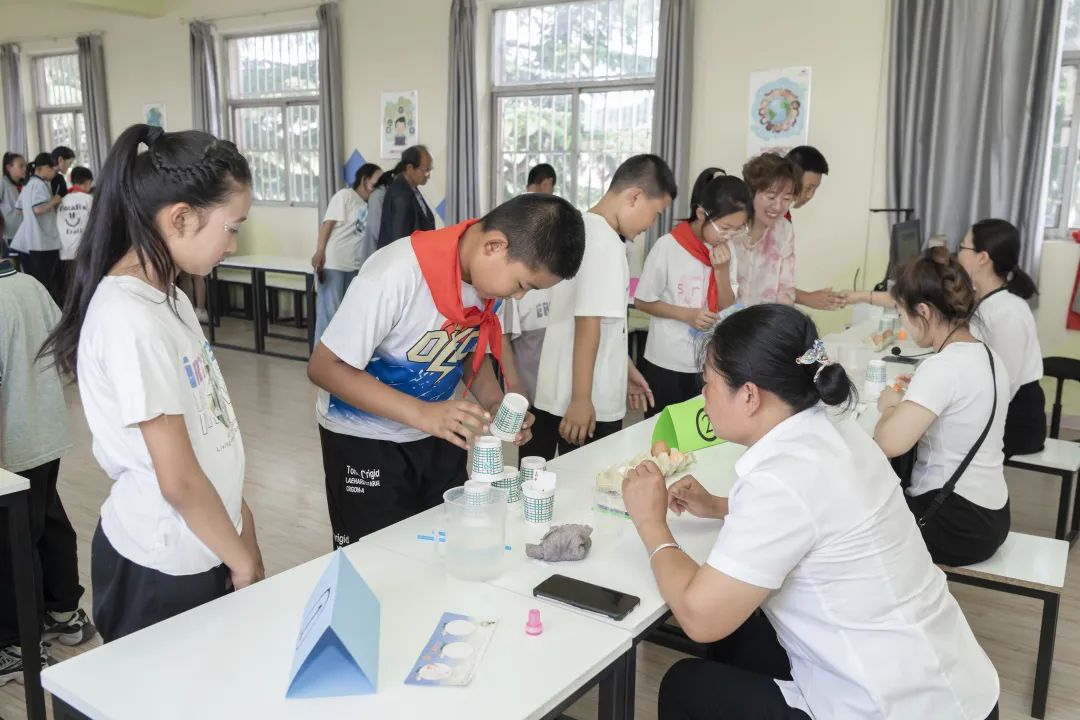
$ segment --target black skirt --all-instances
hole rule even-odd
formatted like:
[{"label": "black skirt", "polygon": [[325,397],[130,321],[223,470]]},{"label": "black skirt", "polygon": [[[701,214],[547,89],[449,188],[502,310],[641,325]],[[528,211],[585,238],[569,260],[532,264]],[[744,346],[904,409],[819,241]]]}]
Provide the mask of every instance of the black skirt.
[{"label": "black skirt", "polygon": [[1045,410],[1045,395],[1039,383],[1035,381],[1021,386],[1009,404],[1004,433],[1004,453],[1006,457],[1040,452],[1043,448],[1047,434],[1047,426]]}]

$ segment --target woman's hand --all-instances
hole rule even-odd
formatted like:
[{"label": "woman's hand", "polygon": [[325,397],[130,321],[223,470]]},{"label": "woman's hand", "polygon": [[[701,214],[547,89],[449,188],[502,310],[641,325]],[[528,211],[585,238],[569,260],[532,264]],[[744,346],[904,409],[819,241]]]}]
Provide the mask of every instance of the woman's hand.
[{"label": "woman's hand", "polygon": [[655,462],[647,460],[629,471],[623,483],[622,492],[626,508],[639,532],[643,527],[657,523],[666,525],[666,514],[668,503],[668,494],[664,477]]},{"label": "woman's hand", "polygon": [[692,475],[687,475],[672,484],[668,490],[668,506],[676,515],[680,515],[685,511],[696,517],[720,519],[727,514],[727,502],[726,498],[717,497],[708,492]]}]

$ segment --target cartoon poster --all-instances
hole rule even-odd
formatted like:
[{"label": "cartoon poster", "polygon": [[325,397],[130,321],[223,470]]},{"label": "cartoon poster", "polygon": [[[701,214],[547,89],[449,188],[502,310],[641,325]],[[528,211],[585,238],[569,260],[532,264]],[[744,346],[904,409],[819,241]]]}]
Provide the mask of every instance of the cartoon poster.
[{"label": "cartoon poster", "polygon": [[765,152],[785,153],[794,147],[808,143],[811,76],[811,69],[807,67],[793,67],[754,72],[750,74],[747,152],[750,158]]},{"label": "cartoon poster", "polygon": [[143,120],[148,125],[165,128],[166,116],[166,108],[164,103],[158,102],[153,103],[148,103],[143,105],[144,116]]},{"label": "cartoon poster", "polygon": [[406,148],[419,143],[418,116],[418,91],[386,91],[382,95],[382,107],[380,131],[381,157],[386,158],[399,158]]}]

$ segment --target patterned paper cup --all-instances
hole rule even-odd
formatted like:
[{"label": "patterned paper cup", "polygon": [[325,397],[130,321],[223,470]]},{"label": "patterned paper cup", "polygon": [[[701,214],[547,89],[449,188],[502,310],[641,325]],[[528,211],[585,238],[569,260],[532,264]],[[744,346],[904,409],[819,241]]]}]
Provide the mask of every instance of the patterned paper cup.
[{"label": "patterned paper cup", "polygon": [[520,479],[522,483],[533,480],[534,476],[537,471],[546,469],[546,461],[543,457],[535,456],[528,456],[521,459],[520,464]]},{"label": "patterned paper cup", "polygon": [[490,426],[489,432],[496,437],[508,442],[513,442],[520,430],[529,406],[528,400],[522,395],[514,393],[507,393],[504,398]]},{"label": "patterned paper cup", "polygon": [[552,522],[555,494],[555,490],[538,490],[531,481],[523,484],[521,489],[524,500],[523,505],[523,510],[526,521],[530,523],[543,524]]},{"label": "patterned paper cup", "polygon": [[521,477],[516,469],[511,466],[506,466],[503,473],[498,480],[493,481],[492,486],[507,490],[507,503],[513,503],[518,502],[521,498]]},{"label": "patterned paper cup", "polygon": [[480,436],[474,441],[471,469],[472,476],[494,481],[504,470],[502,446],[502,442],[499,438],[492,436]]}]

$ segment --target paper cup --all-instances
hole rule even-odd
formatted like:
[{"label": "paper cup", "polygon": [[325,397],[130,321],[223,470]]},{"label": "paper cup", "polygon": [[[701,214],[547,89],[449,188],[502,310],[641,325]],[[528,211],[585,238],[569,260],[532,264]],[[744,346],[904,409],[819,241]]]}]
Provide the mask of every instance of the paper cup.
[{"label": "paper cup", "polygon": [[504,470],[502,446],[502,442],[499,438],[492,436],[480,436],[474,441],[471,469],[471,474],[475,478],[492,481],[502,474]]},{"label": "paper cup", "polygon": [[526,522],[538,524],[552,522],[555,494],[555,490],[540,490],[530,481],[522,484],[521,489],[523,497],[523,511]]},{"label": "paper cup", "polygon": [[468,480],[463,487],[463,497],[467,505],[474,506],[478,506],[490,504],[492,495],[491,490],[493,483],[475,480]]},{"label": "paper cup", "polygon": [[521,483],[531,481],[537,471],[546,469],[546,461],[543,457],[535,456],[528,456],[521,459],[520,464],[520,477]]},{"label": "paper cup", "polygon": [[861,400],[876,402],[885,387],[885,383],[879,383],[873,382],[868,379],[864,382]]},{"label": "paper cup", "polygon": [[499,479],[492,482],[492,486],[507,490],[507,503],[514,503],[520,501],[521,497],[521,486],[522,480],[518,470],[510,466],[506,466],[502,474]]},{"label": "paper cup", "polygon": [[528,400],[522,395],[514,393],[507,393],[504,398],[488,431],[494,436],[508,442],[513,442],[520,430],[529,406]]},{"label": "paper cup", "polygon": [[866,382],[871,383],[885,385],[887,375],[885,362],[880,359],[875,359],[868,363],[866,375]]}]

